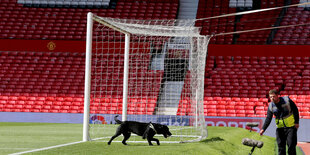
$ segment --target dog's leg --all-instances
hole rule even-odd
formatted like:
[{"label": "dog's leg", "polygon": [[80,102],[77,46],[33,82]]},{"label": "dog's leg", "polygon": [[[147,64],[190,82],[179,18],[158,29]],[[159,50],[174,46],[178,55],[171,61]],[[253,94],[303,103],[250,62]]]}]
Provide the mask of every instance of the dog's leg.
[{"label": "dog's leg", "polygon": [[156,141],[158,146],[159,144],[160,146],[159,141],[159,140],[154,138],[153,136],[156,134],[150,134],[150,136],[149,134],[147,138],[149,145],[154,145],[150,142],[152,141]]},{"label": "dog's leg", "polygon": [[152,146],[153,145],[151,141],[151,138],[147,137],[147,140],[150,146]]},{"label": "dog's leg", "polygon": [[152,141],[156,141],[157,145],[160,145],[160,143],[158,139],[151,137],[149,137],[147,138],[149,145],[154,145],[150,142]]},{"label": "dog's leg", "polygon": [[114,134],[116,135],[112,136],[108,143],[108,145],[110,145],[113,139],[114,139],[120,135],[122,134]]},{"label": "dog's leg", "polygon": [[113,139],[114,139],[122,134],[121,127],[122,126],[119,126],[115,134],[115,135],[112,136],[108,143],[108,145],[110,145]]},{"label": "dog's leg", "polygon": [[156,141],[157,145],[160,145],[160,143],[158,139],[154,138],[152,138],[152,141]]},{"label": "dog's leg", "polygon": [[122,142],[124,145],[127,145],[126,141],[130,138],[131,134],[130,132],[126,132],[128,133],[123,133],[124,138]]}]

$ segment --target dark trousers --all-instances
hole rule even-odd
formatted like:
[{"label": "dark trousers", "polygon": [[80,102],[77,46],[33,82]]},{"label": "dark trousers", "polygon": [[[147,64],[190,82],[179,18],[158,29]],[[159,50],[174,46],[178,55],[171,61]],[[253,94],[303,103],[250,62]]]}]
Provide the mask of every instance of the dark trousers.
[{"label": "dark trousers", "polygon": [[286,143],[288,147],[288,154],[291,155],[296,155],[297,136],[297,129],[294,127],[290,127],[292,128],[277,128],[276,133],[276,138],[278,146],[278,154],[281,155],[286,155]]}]

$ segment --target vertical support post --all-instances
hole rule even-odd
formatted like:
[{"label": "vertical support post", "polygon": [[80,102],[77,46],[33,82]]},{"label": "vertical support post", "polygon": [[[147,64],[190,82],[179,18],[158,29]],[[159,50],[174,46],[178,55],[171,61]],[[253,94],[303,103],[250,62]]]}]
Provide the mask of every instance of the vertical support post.
[{"label": "vertical support post", "polygon": [[92,42],[93,24],[93,19],[92,21],[93,15],[90,11],[87,15],[87,27],[86,46],[86,53],[85,72],[85,80],[84,99],[84,106],[83,133],[83,141],[88,141],[90,140],[89,135],[89,115],[90,97],[91,79],[91,62]]},{"label": "vertical support post", "polygon": [[198,38],[202,39],[202,44],[203,45],[199,46],[199,49],[201,56],[202,63],[200,63],[201,70],[203,70],[200,75],[200,85],[201,97],[200,103],[202,111],[201,110],[202,115],[200,116],[202,121],[201,123],[202,133],[202,139],[208,137],[208,132],[207,127],[205,123],[205,118],[203,114],[204,113],[203,109],[204,87],[205,68],[204,66],[206,65],[206,61],[208,53],[208,47],[211,37],[209,36],[203,36]]},{"label": "vertical support post", "polygon": [[[200,81],[199,77],[200,79],[199,73],[200,75],[201,70],[199,70],[199,65],[201,64],[198,64],[196,65],[197,69],[195,69],[195,77],[197,81],[196,82],[196,95],[195,93],[196,99],[195,103],[196,109],[196,113],[195,118],[196,116],[195,120],[196,118],[196,126],[195,126],[197,129],[199,121],[198,119],[198,115],[199,115],[198,111],[199,105],[198,107],[199,101],[199,79]],[[199,37],[195,38],[197,39],[197,44],[196,51],[197,49],[196,53],[197,53],[196,57],[196,61],[198,61],[199,63],[200,53],[199,47],[201,46],[200,43],[200,39]]]},{"label": "vertical support post", "polygon": [[198,125],[199,122],[198,121],[198,114],[199,116],[198,109],[199,107],[198,106],[199,102],[198,97],[199,93],[197,88],[196,90],[196,95],[195,108],[195,123],[196,121],[195,126],[197,129]]},{"label": "vertical support post", "polygon": [[124,71],[123,88],[123,96],[122,113],[122,121],[126,121],[127,119],[127,107],[128,91],[128,82],[129,66],[129,57],[130,41],[130,34],[126,33],[125,34],[125,41],[124,62]]}]

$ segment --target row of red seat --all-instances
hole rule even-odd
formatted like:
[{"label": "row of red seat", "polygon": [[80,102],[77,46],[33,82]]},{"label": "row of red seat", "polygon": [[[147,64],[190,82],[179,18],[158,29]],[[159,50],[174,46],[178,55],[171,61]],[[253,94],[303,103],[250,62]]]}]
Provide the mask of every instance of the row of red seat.
[{"label": "row of red seat", "polygon": [[208,60],[227,60],[242,61],[243,64],[243,61],[276,61],[289,61],[300,62],[309,61],[310,58],[309,57],[291,56],[210,56],[209,55]]},{"label": "row of red seat", "polygon": [[[208,101],[208,100],[204,101],[204,114],[207,116],[219,116],[240,117],[266,117],[267,107],[263,105],[267,103],[259,101],[257,97],[256,99],[257,101],[250,101],[246,100],[242,101],[241,102],[240,97],[238,101],[220,101],[212,100]],[[179,105],[179,106],[177,114],[180,115],[190,115],[191,113],[195,113],[195,108],[196,107],[192,108],[190,103],[186,103],[189,101],[182,101]]]},{"label": "row of red seat", "polygon": [[[83,98],[61,97],[23,97],[19,96],[19,97],[15,96],[15,97],[2,96],[0,99],[0,110],[6,112],[41,112],[64,113],[83,113],[84,104],[83,103]],[[98,98],[91,102],[90,109],[91,113],[96,113],[100,112],[107,113],[120,114],[122,110],[122,99],[112,98],[114,99],[106,98]],[[128,112],[133,112],[138,113],[136,112],[150,113],[154,112],[156,104],[156,100],[151,98],[147,99],[135,99],[133,98],[128,100]]]},{"label": "row of red seat", "polygon": [[[226,101],[220,100],[221,99],[215,100],[204,101],[204,114],[207,116],[212,116],[243,117],[265,117],[267,112],[268,105],[266,97],[262,100],[257,98],[250,98],[252,99],[246,98],[237,98],[240,100],[234,101],[230,100]],[[301,118],[308,119],[310,118],[310,111],[309,113],[310,106],[306,106],[306,105],[310,104],[310,102],[305,102],[304,100],[300,101],[301,100],[296,100],[295,102],[299,109]],[[195,112],[195,107],[191,109],[191,105],[188,101],[184,101],[179,104],[177,115],[193,115]],[[249,101],[251,100],[257,100],[255,101]],[[230,99],[229,97],[225,99]],[[213,98],[214,99],[218,97]]]}]

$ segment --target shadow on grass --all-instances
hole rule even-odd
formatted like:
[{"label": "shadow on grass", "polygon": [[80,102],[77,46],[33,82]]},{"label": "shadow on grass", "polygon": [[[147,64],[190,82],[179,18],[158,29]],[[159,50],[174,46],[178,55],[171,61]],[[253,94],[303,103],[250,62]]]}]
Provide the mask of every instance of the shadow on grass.
[{"label": "shadow on grass", "polygon": [[213,137],[209,139],[205,139],[199,142],[207,143],[214,142],[224,141],[225,140],[219,137]]},{"label": "shadow on grass", "polygon": [[134,144],[122,145],[125,147],[151,147],[149,148],[156,147],[171,147],[171,144],[173,144],[173,146],[182,146],[182,144],[174,143],[168,144],[170,143],[166,144],[161,144],[159,145],[155,144],[151,145],[145,144],[138,145],[140,144]]}]

